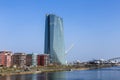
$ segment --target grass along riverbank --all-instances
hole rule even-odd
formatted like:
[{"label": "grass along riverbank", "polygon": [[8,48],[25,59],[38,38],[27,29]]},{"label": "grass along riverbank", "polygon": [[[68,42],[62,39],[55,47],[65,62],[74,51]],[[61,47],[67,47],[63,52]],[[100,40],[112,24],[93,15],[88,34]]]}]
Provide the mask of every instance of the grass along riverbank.
[{"label": "grass along riverbank", "polygon": [[111,67],[114,65],[108,64],[103,64],[99,65],[93,64],[88,64],[84,65],[69,65],[67,66],[63,65],[65,66],[61,65],[47,66],[32,67],[28,70],[29,69],[17,68],[4,68],[6,67],[0,68],[0,76],[13,75],[29,74],[34,74],[46,72],[53,72],[64,71],[79,70],[85,70],[94,69],[107,67]]}]

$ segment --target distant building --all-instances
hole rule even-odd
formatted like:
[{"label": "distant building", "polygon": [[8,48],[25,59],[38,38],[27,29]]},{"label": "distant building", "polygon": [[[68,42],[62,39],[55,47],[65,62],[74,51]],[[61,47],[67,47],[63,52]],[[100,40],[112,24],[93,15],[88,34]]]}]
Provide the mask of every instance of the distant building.
[{"label": "distant building", "polygon": [[40,61],[41,56],[39,55],[37,55],[37,65],[40,66],[41,64],[41,59]]},{"label": "distant building", "polygon": [[38,66],[47,66],[49,63],[49,55],[47,54],[41,54],[37,55],[37,62]]},{"label": "distant building", "polygon": [[37,66],[37,55],[33,54],[27,54],[26,57],[26,65],[29,66]]},{"label": "distant building", "polygon": [[61,64],[66,64],[65,55],[65,51],[64,36],[63,21],[63,19],[53,14],[49,14],[47,15],[46,15],[45,30],[45,43],[44,47],[45,45],[44,52],[45,54],[49,54],[50,56],[50,63]]},{"label": "distant building", "polygon": [[26,54],[24,53],[15,53],[14,55],[13,53],[12,60],[12,65],[14,66],[21,67],[21,68],[25,66],[26,64]]},{"label": "distant building", "polygon": [[0,66],[10,67],[11,66],[11,62],[12,52],[10,51],[0,51]]}]

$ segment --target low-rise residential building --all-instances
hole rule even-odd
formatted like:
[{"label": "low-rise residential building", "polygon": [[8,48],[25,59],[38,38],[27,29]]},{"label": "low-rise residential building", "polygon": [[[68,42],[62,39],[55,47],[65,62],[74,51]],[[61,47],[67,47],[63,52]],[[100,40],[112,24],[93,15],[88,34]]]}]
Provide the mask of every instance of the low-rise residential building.
[{"label": "low-rise residential building", "polygon": [[37,55],[33,54],[27,54],[26,57],[26,65],[29,66],[37,66]]},{"label": "low-rise residential building", "polygon": [[12,52],[10,51],[0,51],[0,66],[9,67],[11,66],[11,62]]},{"label": "low-rise residential building", "polygon": [[26,64],[26,54],[24,53],[14,53],[12,57],[12,65],[17,67],[21,67],[21,68],[25,66]]},{"label": "low-rise residential building", "polygon": [[41,54],[37,55],[37,62],[38,66],[47,66],[49,63],[49,55],[47,54]]}]

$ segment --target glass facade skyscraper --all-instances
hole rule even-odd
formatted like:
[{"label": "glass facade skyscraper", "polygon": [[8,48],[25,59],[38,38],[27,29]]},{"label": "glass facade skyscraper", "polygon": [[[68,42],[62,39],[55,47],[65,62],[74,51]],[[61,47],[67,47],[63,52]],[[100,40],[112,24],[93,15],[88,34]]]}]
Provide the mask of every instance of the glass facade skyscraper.
[{"label": "glass facade skyscraper", "polygon": [[65,64],[65,49],[64,38],[64,34],[63,30],[64,32],[63,26],[63,22],[62,18],[59,17],[53,14],[48,14],[47,16],[46,14],[45,29],[45,39],[44,52],[45,54],[49,54],[50,56],[50,62],[53,63],[61,64]]}]

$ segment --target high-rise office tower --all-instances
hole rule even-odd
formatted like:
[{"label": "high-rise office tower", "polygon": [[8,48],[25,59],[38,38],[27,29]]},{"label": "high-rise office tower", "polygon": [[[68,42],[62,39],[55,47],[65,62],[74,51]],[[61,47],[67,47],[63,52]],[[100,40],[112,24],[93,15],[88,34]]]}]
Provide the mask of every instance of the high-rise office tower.
[{"label": "high-rise office tower", "polygon": [[65,64],[65,49],[64,38],[64,34],[63,30],[64,32],[63,26],[63,22],[62,18],[59,17],[53,14],[49,14],[47,15],[46,15],[45,30],[45,46],[44,44],[45,48],[44,46],[44,52],[45,54],[49,54],[50,58],[50,62],[52,63],[61,64]]}]

